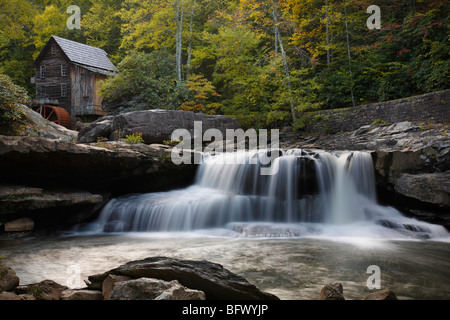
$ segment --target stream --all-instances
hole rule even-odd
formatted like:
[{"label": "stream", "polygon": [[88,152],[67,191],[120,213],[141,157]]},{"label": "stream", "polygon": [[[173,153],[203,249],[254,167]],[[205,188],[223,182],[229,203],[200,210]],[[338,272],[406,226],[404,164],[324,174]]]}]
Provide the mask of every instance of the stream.
[{"label": "stream", "polygon": [[1,241],[0,256],[4,256],[3,261],[17,272],[22,285],[49,279],[72,288],[84,287],[87,276],[105,272],[127,262],[154,256],[165,256],[190,260],[206,260],[217,263],[248,280],[262,290],[288,300],[317,299],[324,284],[339,282],[343,284],[345,299],[360,299],[377,289],[390,289],[401,299],[450,299],[450,235],[444,227],[406,217],[394,208],[377,204],[372,157],[366,152],[343,152],[307,151],[300,149],[281,151],[271,163],[272,174],[261,175],[261,170],[268,168],[256,160],[274,155],[266,151],[206,156],[199,168],[194,185],[184,189],[146,194],[135,194],[113,199],[105,206],[96,221],[70,230],[58,237]]}]

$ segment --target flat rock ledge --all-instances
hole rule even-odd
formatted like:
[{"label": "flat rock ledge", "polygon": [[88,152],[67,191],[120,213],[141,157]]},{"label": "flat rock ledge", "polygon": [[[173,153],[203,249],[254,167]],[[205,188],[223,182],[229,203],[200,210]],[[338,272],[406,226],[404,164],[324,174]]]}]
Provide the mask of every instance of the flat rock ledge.
[{"label": "flat rock ledge", "polygon": [[245,279],[224,268],[218,264],[206,261],[200,261],[182,260],[164,257],[153,257],[141,260],[132,261],[104,273],[90,276],[87,282],[88,288],[72,289],[51,280],[45,280],[38,283],[23,285],[19,285],[20,280],[12,269],[4,265],[0,265],[0,300],[280,300],[274,295],[261,291]]}]

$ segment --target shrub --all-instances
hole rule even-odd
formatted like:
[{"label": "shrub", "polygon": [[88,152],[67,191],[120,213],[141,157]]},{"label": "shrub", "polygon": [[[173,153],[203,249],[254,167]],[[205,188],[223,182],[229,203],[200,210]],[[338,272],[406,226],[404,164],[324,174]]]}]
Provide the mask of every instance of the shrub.
[{"label": "shrub", "polygon": [[24,103],[29,99],[25,89],[14,84],[8,76],[0,73],[0,134],[9,135],[17,134],[25,123],[25,114],[20,109],[19,104]]},{"label": "shrub", "polygon": [[144,141],[142,137],[142,133],[138,132],[131,135],[126,135],[125,139],[123,140],[128,144],[137,144],[144,143]]}]

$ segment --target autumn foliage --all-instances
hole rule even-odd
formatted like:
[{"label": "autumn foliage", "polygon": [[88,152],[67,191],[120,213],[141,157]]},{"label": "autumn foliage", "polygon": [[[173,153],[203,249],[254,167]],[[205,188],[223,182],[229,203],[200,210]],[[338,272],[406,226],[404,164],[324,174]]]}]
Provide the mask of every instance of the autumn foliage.
[{"label": "autumn foliage", "polygon": [[[292,123],[306,111],[331,108],[339,108],[405,97],[449,88],[450,66],[448,31],[449,20],[447,0],[436,0],[267,0],[77,0],[82,12],[81,30],[66,29],[67,7],[73,3],[69,0],[2,0],[0,4],[0,68],[16,84],[24,86],[32,97],[36,88],[29,81],[34,72],[33,61],[51,35],[59,36],[105,49],[115,64],[122,68],[120,77],[105,84],[105,98],[125,100],[137,95],[146,100],[148,108],[173,108],[211,114],[226,114],[237,118],[246,126],[260,127],[281,126]],[[378,5],[381,13],[381,30],[367,29],[368,5]]]}]

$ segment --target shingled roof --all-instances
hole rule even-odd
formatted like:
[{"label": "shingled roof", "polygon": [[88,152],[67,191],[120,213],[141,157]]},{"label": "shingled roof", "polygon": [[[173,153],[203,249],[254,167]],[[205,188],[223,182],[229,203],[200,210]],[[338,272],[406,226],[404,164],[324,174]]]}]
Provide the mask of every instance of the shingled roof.
[{"label": "shingled roof", "polygon": [[[56,42],[63,51],[67,57],[71,62],[88,68],[93,69],[100,73],[116,73],[119,71],[117,69],[107,56],[107,53],[102,49],[94,47],[70,40],[55,36],[51,36]],[[51,38],[47,44],[47,46],[50,42]],[[40,56],[36,59],[39,60]],[[44,49],[42,52],[46,51]]]}]

